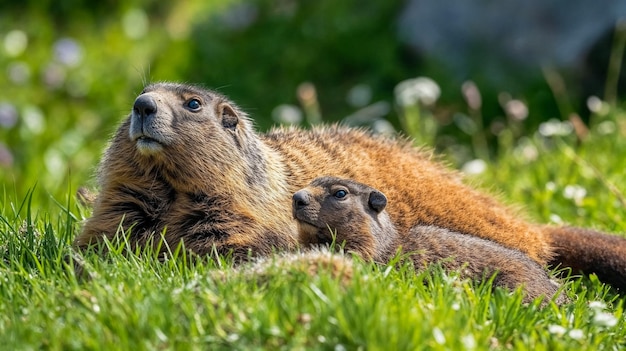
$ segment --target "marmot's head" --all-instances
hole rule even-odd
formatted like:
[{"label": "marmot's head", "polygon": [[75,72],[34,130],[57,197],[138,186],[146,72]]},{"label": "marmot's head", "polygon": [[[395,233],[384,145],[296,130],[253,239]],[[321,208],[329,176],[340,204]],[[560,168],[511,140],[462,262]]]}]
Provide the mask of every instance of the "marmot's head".
[{"label": "marmot's head", "polygon": [[119,127],[99,167],[99,196],[94,201],[94,215],[87,223],[77,244],[84,246],[103,235],[114,238],[121,222],[124,229],[132,235],[131,239],[141,245],[163,232],[170,246],[182,241],[190,251],[203,254],[217,252],[243,258],[252,253],[268,253],[277,248],[291,247],[294,243],[295,224],[290,215],[276,205],[276,201],[289,201],[290,194],[281,183],[280,173],[266,159],[269,152],[253,130],[251,120],[229,100],[217,93],[194,86],[168,83],[160,83],[147,86],[134,102],[130,114]]},{"label": "marmot's head", "polygon": [[257,158],[260,153],[248,139],[254,139],[251,124],[246,115],[224,96],[212,91],[189,85],[166,83],[158,83],[147,86],[135,100],[129,116],[120,127],[107,152],[101,172],[106,174],[100,178],[110,178],[110,168],[119,172],[126,167],[126,173],[154,174],[160,176],[177,189],[197,193],[196,187],[205,179],[220,175],[249,174],[247,160]]},{"label": "marmot's head", "polygon": [[394,236],[395,230],[388,216],[384,210],[388,201],[383,193],[367,185],[350,180],[333,177],[321,177],[315,179],[305,188],[296,192],[293,196],[293,216],[298,221],[299,241],[303,246],[320,245],[328,244],[333,241],[333,236],[338,247],[343,244],[345,250],[359,254],[365,258],[372,258],[382,249],[388,238]]},{"label": "marmot's head", "polygon": [[167,83],[148,85],[136,99],[129,117],[129,123],[128,137],[142,155],[167,158],[170,150],[179,147],[203,146],[210,142],[214,143],[222,136],[220,132],[225,131],[235,135],[240,118],[240,112],[224,97],[214,92],[192,86]]}]

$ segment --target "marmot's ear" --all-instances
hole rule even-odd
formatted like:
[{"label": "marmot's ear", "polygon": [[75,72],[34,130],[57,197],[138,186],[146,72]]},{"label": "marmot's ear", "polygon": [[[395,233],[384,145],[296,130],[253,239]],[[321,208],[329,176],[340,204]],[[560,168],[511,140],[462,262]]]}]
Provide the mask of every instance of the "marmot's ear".
[{"label": "marmot's ear", "polygon": [[218,114],[221,118],[223,127],[229,129],[234,130],[238,123],[239,117],[236,111],[230,104],[226,103],[221,103],[218,108]]},{"label": "marmot's ear", "polygon": [[382,193],[378,191],[375,190],[370,193],[368,201],[368,206],[378,213],[382,212],[385,208],[387,203],[387,199],[386,196]]}]

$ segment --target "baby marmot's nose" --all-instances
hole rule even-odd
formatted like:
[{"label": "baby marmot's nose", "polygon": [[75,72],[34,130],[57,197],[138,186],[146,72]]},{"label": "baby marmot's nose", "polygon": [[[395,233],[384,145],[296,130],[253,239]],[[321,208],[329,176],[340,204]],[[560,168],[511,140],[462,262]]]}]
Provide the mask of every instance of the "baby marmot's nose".
[{"label": "baby marmot's nose", "polygon": [[309,193],[305,190],[301,190],[296,192],[293,196],[292,201],[294,209],[294,210],[298,210],[308,206],[309,205],[311,201],[311,197]]},{"label": "baby marmot's nose", "polygon": [[139,96],[135,101],[133,108],[134,113],[142,117],[146,117],[157,113],[157,105],[155,100],[149,95],[144,94]]}]

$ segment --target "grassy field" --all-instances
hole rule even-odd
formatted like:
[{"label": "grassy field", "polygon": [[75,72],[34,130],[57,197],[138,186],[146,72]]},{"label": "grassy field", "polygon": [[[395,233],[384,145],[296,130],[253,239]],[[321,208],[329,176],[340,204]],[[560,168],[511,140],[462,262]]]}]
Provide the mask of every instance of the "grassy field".
[{"label": "grassy field", "polygon": [[[624,296],[598,282],[593,276],[566,279],[564,291],[572,302],[561,306],[521,305],[521,292],[493,291],[490,285],[460,280],[455,274],[445,274],[438,269],[416,272],[409,265],[396,268],[355,261],[350,277],[322,267],[312,276],[306,263],[289,263],[279,256],[269,260],[262,267],[233,269],[227,260],[215,260],[189,265],[180,251],[171,252],[174,258],[161,263],[150,254],[122,255],[116,249],[105,259],[94,253],[86,254],[83,263],[88,279],[77,279],[70,257],[70,243],[90,210],[77,207],[73,198],[74,189],[68,189],[68,199],[58,199],[57,211],[41,211],[34,195],[19,199],[5,188],[0,212],[0,349],[13,350],[114,350],[193,349],[380,350],[460,350],[511,349],[548,350],[616,350],[626,348],[626,324],[624,316]],[[582,142],[565,124],[553,123],[508,150],[482,172],[467,181],[495,194],[534,221],[585,226],[616,233],[626,233],[626,181],[626,114],[614,109],[604,116],[595,116],[590,133]],[[34,188],[34,194],[46,190]]]}]

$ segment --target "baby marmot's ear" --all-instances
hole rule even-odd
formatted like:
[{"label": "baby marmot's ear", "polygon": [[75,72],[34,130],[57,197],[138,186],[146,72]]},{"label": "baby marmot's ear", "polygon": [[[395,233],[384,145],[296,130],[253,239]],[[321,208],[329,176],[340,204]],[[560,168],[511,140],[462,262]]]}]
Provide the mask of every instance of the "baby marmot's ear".
[{"label": "baby marmot's ear", "polygon": [[221,103],[218,108],[218,114],[221,118],[223,127],[229,129],[234,130],[238,123],[239,117],[236,111],[230,104],[226,103]]},{"label": "baby marmot's ear", "polygon": [[387,199],[385,195],[383,193],[374,190],[370,193],[368,201],[368,206],[378,213],[382,212],[385,208],[387,203]]}]

